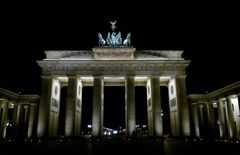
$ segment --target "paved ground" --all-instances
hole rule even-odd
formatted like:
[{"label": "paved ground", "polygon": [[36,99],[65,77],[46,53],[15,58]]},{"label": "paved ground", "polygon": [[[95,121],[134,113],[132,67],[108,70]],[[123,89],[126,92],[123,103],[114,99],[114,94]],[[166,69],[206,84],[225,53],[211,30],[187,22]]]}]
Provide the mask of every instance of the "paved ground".
[{"label": "paved ground", "polygon": [[147,140],[149,139],[141,140],[125,140],[113,139],[109,140],[107,139],[99,141],[89,141],[81,139],[82,140],[74,140],[68,141],[56,140],[37,142],[0,142],[0,155],[15,154],[52,154],[64,154],[71,155],[69,154],[88,155],[110,154],[113,155],[131,155],[135,154],[144,155],[203,155],[214,155],[212,154],[221,155],[240,155],[240,143],[212,142],[206,142],[202,141],[196,142],[191,141],[169,140]]}]

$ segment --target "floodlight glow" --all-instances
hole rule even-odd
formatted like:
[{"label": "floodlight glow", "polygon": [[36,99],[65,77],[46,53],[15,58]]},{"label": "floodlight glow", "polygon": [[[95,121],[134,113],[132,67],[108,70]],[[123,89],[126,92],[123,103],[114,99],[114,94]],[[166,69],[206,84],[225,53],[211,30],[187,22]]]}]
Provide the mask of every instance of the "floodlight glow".
[{"label": "floodlight glow", "polygon": [[90,124],[86,126],[89,128],[91,128],[93,126]]},{"label": "floodlight glow", "polygon": [[117,134],[119,132],[115,130],[114,129],[113,134]]}]

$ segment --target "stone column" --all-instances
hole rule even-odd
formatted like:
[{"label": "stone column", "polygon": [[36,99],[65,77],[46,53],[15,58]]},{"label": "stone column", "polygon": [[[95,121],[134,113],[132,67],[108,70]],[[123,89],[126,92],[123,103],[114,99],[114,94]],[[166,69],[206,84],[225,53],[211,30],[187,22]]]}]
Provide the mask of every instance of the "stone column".
[{"label": "stone column", "polygon": [[217,101],[218,111],[218,121],[219,125],[220,137],[221,138],[223,139],[226,138],[226,126],[225,115],[223,107],[223,104],[225,101],[226,100],[222,98]]},{"label": "stone column", "polygon": [[77,86],[77,77],[73,76],[74,77],[70,76],[68,78],[67,98],[66,109],[65,127],[65,136],[69,137],[72,136],[73,136],[74,128],[75,115],[76,107],[76,102]]},{"label": "stone column", "polygon": [[200,138],[200,133],[199,124],[198,109],[197,103],[192,103],[191,108],[192,106],[191,110],[192,108],[192,117],[194,126],[194,130],[196,138]]},{"label": "stone column", "polygon": [[38,118],[37,135],[39,138],[43,137],[47,137],[48,135],[48,131],[50,108],[51,99],[52,87],[52,78],[49,76],[45,76],[43,77],[42,78],[42,83],[41,94],[39,107]]},{"label": "stone column", "polygon": [[161,113],[162,110],[161,105],[160,87],[160,84],[159,77],[155,76],[157,77],[151,77],[151,94],[152,104],[153,120],[153,136],[158,136],[156,137],[162,136],[163,132],[162,118]]},{"label": "stone column", "polygon": [[24,131],[23,134],[24,132],[23,138],[27,138],[28,130],[29,117],[30,113],[30,105],[25,105],[24,107],[25,111],[24,115],[23,130]]},{"label": "stone column", "polygon": [[92,126],[92,132],[93,136],[97,136],[101,137],[103,134],[103,112],[104,108],[103,101],[103,94],[104,89],[102,77],[100,76],[94,76],[94,80],[93,97],[93,109]]},{"label": "stone column", "polygon": [[125,114],[126,124],[127,136],[132,136],[133,131],[135,131],[136,122],[135,107],[135,91],[134,80],[134,76],[128,76],[126,77],[125,90],[125,95],[126,99],[125,108]]},{"label": "stone column", "polygon": [[231,139],[235,137],[236,137],[236,136],[235,132],[236,133],[234,121],[233,108],[231,98],[233,96],[228,96],[227,99],[227,103],[226,101],[227,107],[227,112],[228,116],[225,118],[227,118],[226,122],[227,121],[228,134],[228,138]]},{"label": "stone column", "polygon": [[37,119],[37,105],[35,103],[31,103],[30,106],[29,120],[28,125],[27,134],[27,138],[30,139],[32,138],[34,129]]},{"label": "stone column", "polygon": [[187,99],[186,90],[186,82],[185,80],[186,76],[184,75],[180,75],[182,76],[177,76],[175,77],[176,81],[176,88],[177,100],[179,115],[180,129],[178,129],[180,134],[179,136],[189,136],[191,135],[190,128],[189,110],[189,107]]},{"label": "stone column", "polygon": [[213,106],[214,102],[210,102],[209,105],[210,120],[210,132],[211,130],[210,134],[211,134],[213,138],[216,138],[216,132],[215,121],[214,108],[214,104]]},{"label": "stone column", "polygon": [[[82,120],[78,117],[82,117],[78,114],[80,112],[81,115],[81,110],[78,109],[81,108],[81,99],[78,98],[79,92],[81,93],[81,88],[83,88],[79,85],[79,81],[77,77],[75,76],[70,76],[68,80],[67,100],[66,109],[65,129],[65,136],[69,137],[74,135],[76,136],[80,136],[80,130],[81,130],[79,125],[81,122],[81,121]],[[79,123],[76,121],[80,121]]]},{"label": "stone column", "polygon": [[6,137],[7,128],[8,112],[8,101],[4,99],[0,99],[0,107],[3,109],[2,113],[2,117],[0,129],[0,139],[5,139]]}]

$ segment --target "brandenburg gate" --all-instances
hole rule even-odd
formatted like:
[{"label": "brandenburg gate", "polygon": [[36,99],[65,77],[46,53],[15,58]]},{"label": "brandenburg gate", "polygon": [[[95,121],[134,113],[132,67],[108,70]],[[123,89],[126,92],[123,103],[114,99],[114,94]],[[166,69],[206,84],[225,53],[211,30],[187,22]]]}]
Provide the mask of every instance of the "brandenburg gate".
[{"label": "brandenburg gate", "polygon": [[185,70],[191,61],[182,59],[182,51],[150,50],[136,50],[136,48],[130,45],[130,39],[131,33],[129,33],[123,42],[121,38],[121,33],[115,34],[114,29],[115,23],[111,23],[113,31],[112,35],[108,34],[108,38],[105,41],[99,32],[99,46],[92,48],[92,50],[70,51],[65,50],[61,51],[45,51],[46,59],[37,62],[42,69],[42,87],[39,108],[37,132],[37,137],[53,137],[57,135],[60,110],[60,106],[61,86],[67,86],[66,116],[65,119],[65,137],[80,136],[81,131],[82,103],[82,91],[84,86],[93,86],[92,132],[93,136],[103,136],[104,98],[104,86],[125,86],[125,124],[127,136],[131,136],[135,128],[136,123],[135,110],[136,103],[135,98],[138,94],[135,93],[135,86],[145,86],[147,94],[147,102],[148,132],[149,136],[159,137],[163,135],[163,125],[161,113],[161,91],[160,86],[168,86],[171,134],[173,136],[190,136],[189,106],[187,100],[185,79],[186,77]]}]

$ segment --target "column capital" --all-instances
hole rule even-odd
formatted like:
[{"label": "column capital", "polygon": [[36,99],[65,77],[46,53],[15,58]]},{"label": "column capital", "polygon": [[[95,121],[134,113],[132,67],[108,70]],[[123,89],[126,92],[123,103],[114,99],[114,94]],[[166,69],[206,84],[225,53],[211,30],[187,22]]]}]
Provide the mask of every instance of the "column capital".
[{"label": "column capital", "polygon": [[0,99],[0,103],[3,102],[9,102],[7,99],[1,98]]},{"label": "column capital", "polygon": [[219,102],[221,102],[226,100],[226,98],[220,98],[216,100]]},{"label": "column capital", "polygon": [[234,94],[230,95],[226,97],[228,99],[238,97],[238,95]]}]

